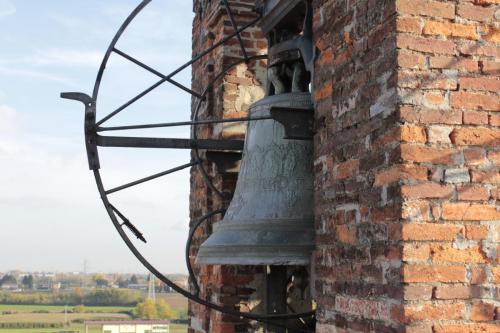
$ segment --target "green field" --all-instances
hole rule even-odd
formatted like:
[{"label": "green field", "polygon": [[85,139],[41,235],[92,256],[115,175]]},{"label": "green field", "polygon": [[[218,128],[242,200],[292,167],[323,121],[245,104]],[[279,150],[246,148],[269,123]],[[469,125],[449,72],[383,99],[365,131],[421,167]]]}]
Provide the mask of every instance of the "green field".
[{"label": "green field", "polygon": [[[127,312],[133,309],[131,307],[115,306],[106,307],[100,306],[85,306],[85,313],[69,313],[73,310],[73,306],[68,306],[67,320],[71,324],[63,328],[55,328],[15,329],[10,328],[6,329],[0,328],[0,333],[57,333],[61,331],[77,331],[81,333],[85,333],[84,326],[81,322],[85,320],[131,320]],[[65,319],[65,306],[37,305],[10,305],[0,304],[0,323],[64,323]],[[187,311],[187,301],[179,295],[175,294],[170,294],[163,297],[172,308],[177,311]],[[185,333],[187,330],[187,325],[171,324],[171,333]],[[100,329],[92,328],[88,333],[101,333]]]}]

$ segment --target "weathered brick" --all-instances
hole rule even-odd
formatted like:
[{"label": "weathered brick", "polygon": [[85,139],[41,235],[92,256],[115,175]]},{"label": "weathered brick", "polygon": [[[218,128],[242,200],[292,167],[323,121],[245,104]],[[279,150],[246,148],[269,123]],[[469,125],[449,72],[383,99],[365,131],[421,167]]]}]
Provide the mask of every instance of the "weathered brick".
[{"label": "weathered brick", "polygon": [[470,283],[474,285],[482,284],[486,283],[488,279],[487,274],[484,268],[485,267],[473,267],[472,270],[471,274],[471,278]]},{"label": "weathered brick", "polygon": [[464,319],[464,313],[465,308],[464,304],[458,303],[451,304],[449,303],[435,304],[429,303],[427,304],[422,304],[409,306],[405,306],[405,316],[406,322],[411,322],[425,320],[457,320]]},{"label": "weathered brick", "polygon": [[434,17],[453,18],[455,17],[455,8],[454,4],[435,1],[429,0],[396,0],[397,9],[398,13],[405,14],[421,15]]},{"label": "weathered brick", "polygon": [[418,180],[422,181],[427,179],[427,168],[421,166],[404,164],[402,165],[397,165],[388,169],[384,169],[377,172],[375,179],[374,186],[380,186],[388,184],[402,180]]},{"label": "weathered brick", "polygon": [[473,147],[472,148],[468,148],[463,150],[464,157],[465,159],[466,165],[473,166],[482,165],[486,163],[487,163],[485,149],[481,148]]},{"label": "weathered brick", "polygon": [[469,201],[485,201],[489,199],[489,192],[487,188],[478,186],[465,186],[461,187],[457,187],[457,190],[458,200]]},{"label": "weathered brick", "polygon": [[467,145],[490,146],[498,146],[500,143],[500,129],[493,129],[481,127],[470,127],[468,128],[456,128],[450,135],[451,140],[453,144],[460,145]]},{"label": "weathered brick", "polygon": [[452,92],[450,100],[452,107],[459,109],[473,109],[471,110],[480,109],[490,111],[500,111],[500,97],[492,95],[487,95],[475,93],[465,92]]},{"label": "weathered brick", "polygon": [[420,285],[409,285],[404,287],[404,299],[407,300],[430,300],[432,296],[433,288],[432,286]]},{"label": "weathered brick", "polygon": [[475,301],[472,305],[470,315],[470,319],[474,321],[490,321],[494,319],[495,313],[495,305],[491,303],[487,303],[482,301]]},{"label": "weathered brick", "polygon": [[423,243],[408,243],[403,245],[403,258],[401,258],[405,261],[427,261],[430,257],[430,248],[429,244]]},{"label": "weathered brick", "polygon": [[484,91],[489,91],[496,92],[500,91],[500,79],[493,77],[487,77],[481,76],[483,77],[463,77],[459,78],[459,84],[461,89],[471,90]]},{"label": "weathered brick", "polygon": [[349,178],[354,176],[357,174],[359,167],[359,160],[355,159],[357,160],[349,160],[338,164],[335,171],[335,179],[339,180]]},{"label": "weathered brick", "polygon": [[403,278],[404,282],[408,283],[431,282],[455,283],[466,282],[466,271],[465,267],[461,266],[426,265],[413,265],[405,264],[403,267]]},{"label": "weathered brick", "polygon": [[442,218],[446,220],[464,220],[477,221],[500,220],[500,213],[495,205],[487,204],[459,203],[453,203],[447,202],[442,204]]},{"label": "weathered brick", "polygon": [[483,61],[482,64],[482,72],[488,75],[500,75],[500,63],[498,60],[497,62],[493,61]]},{"label": "weathered brick", "polygon": [[450,286],[444,285],[436,287],[435,292],[435,298],[443,300],[456,299],[467,299],[471,296],[471,292],[470,287],[466,286],[458,285],[452,285]]},{"label": "weathered brick", "polygon": [[451,41],[435,39],[428,38],[416,37],[408,35],[397,35],[397,46],[400,48],[429,53],[448,54],[454,54],[454,43]]},{"label": "weathered brick", "polygon": [[429,124],[462,124],[462,112],[454,110],[440,110],[422,109],[418,109],[414,107],[408,106],[401,106],[400,111],[401,117],[403,121],[411,122],[415,122]]},{"label": "weathered brick", "polygon": [[434,325],[434,333],[496,333],[500,332],[496,323],[490,324],[486,323],[476,324],[465,323],[455,324],[440,323]]},{"label": "weathered brick", "polygon": [[493,26],[488,26],[484,27],[482,32],[483,36],[483,39],[489,42],[494,43],[500,43],[500,28]]},{"label": "weathered brick", "polygon": [[428,141],[431,143],[446,144],[451,143],[450,135],[453,130],[453,127],[447,126],[430,126],[427,128],[428,134]]},{"label": "weathered brick", "polygon": [[423,184],[411,185],[403,185],[401,188],[401,195],[405,198],[415,199],[430,198],[450,198],[453,194],[455,190],[453,186],[449,186],[432,183],[421,183]]},{"label": "weathered brick", "polygon": [[466,72],[479,72],[479,65],[478,61],[473,60],[460,57],[459,58],[455,57],[435,56],[429,58],[429,64],[430,68],[443,69],[455,69]]},{"label": "weathered brick", "polygon": [[419,223],[408,223],[403,225],[402,232],[402,240],[421,241],[450,241],[454,240],[457,236],[463,234],[463,226],[452,224]]},{"label": "weathered brick", "polygon": [[454,165],[460,163],[461,155],[459,151],[451,148],[436,148],[432,147],[420,146],[408,144],[401,144],[401,157],[403,161],[422,162],[427,162],[435,164]]},{"label": "weathered brick", "polygon": [[445,172],[445,182],[448,183],[455,183],[453,184],[462,183],[466,183],[470,182],[470,177],[469,170],[466,168],[455,168],[453,169],[446,169]]},{"label": "weathered brick", "polygon": [[489,121],[489,114],[483,111],[464,111],[463,118],[463,123],[467,125],[488,125]]},{"label": "weathered brick", "polygon": [[399,53],[398,51],[398,56],[397,60],[398,66],[405,68],[422,69],[426,67],[426,60],[424,56],[420,54],[409,53],[402,50],[401,49]]},{"label": "weathered brick", "polygon": [[398,32],[407,32],[411,33],[420,34],[422,31],[422,23],[420,18],[410,17],[398,17],[396,23],[396,28]]},{"label": "weathered brick", "polygon": [[447,36],[454,37],[461,37],[473,40],[477,40],[478,36],[476,28],[474,25],[467,25],[454,23],[433,21],[426,21],[424,25],[423,32],[424,34],[429,35]]},{"label": "weathered brick", "polygon": [[473,170],[471,171],[472,181],[474,182],[488,184],[499,184],[500,182],[500,171],[496,170],[487,171]]},{"label": "weathered brick", "polygon": [[473,5],[474,4],[464,2],[458,6],[457,14],[463,18],[475,21],[489,21],[493,18],[495,11],[495,7],[485,7]]},{"label": "weathered brick", "polygon": [[455,248],[451,245],[447,244],[435,244],[431,246],[432,258],[434,262],[442,261],[446,262],[461,263],[485,263],[488,261],[485,255],[479,246],[475,246],[469,247],[465,249],[459,249]]}]

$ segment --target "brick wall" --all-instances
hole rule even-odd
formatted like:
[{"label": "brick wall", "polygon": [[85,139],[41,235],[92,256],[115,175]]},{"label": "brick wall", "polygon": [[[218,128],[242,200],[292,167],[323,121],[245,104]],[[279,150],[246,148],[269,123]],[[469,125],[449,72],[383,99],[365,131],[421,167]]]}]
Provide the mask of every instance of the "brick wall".
[{"label": "brick wall", "polygon": [[[313,294],[318,306],[318,333],[372,332],[449,333],[500,332],[500,213],[497,207],[500,178],[500,78],[500,12],[498,0],[442,1],[403,0],[312,0],[314,11],[314,39],[318,51],[313,82],[316,112],[315,161],[315,205],[317,244],[313,266]],[[262,288],[262,269],[212,266],[198,270],[203,296],[232,307],[250,310],[259,298],[255,291]],[[230,117],[244,114],[249,104],[263,96],[264,64],[254,67],[239,66],[218,83],[203,110],[202,117]],[[232,29],[218,1],[194,1],[193,49],[195,54],[229,33]],[[233,332],[254,331],[249,326],[190,303],[191,332]],[[227,63],[241,55],[234,40],[232,44],[217,50],[193,67],[193,87],[200,89]],[[205,186],[200,174],[192,169],[191,219],[226,205]],[[244,126],[200,127],[200,137],[242,137]],[[252,17],[253,0],[232,1],[240,24]],[[206,164],[218,187],[233,190],[236,176],[219,175],[213,165]],[[257,28],[244,33],[245,43],[258,52],[266,46]],[[197,247],[212,230],[209,225],[197,234],[192,256],[194,260]]]},{"label": "brick wall", "polygon": [[[239,117],[245,116],[249,105],[264,96],[264,91],[261,87],[264,81],[265,63],[251,63],[237,66],[215,84],[201,110],[199,119],[215,119]],[[254,305],[260,296],[254,291],[263,289],[258,285],[263,280],[263,267],[195,266],[201,291],[200,296],[219,304],[242,311],[263,311]],[[193,22],[193,57],[233,32],[229,19],[220,1],[195,0],[193,9],[196,15]],[[192,69],[192,87],[197,91],[203,91],[214,78],[229,64],[243,57],[236,39],[232,39],[229,43],[216,49],[194,65]],[[248,324],[214,311],[209,311],[204,307],[190,301],[189,306],[190,325],[189,333],[208,332],[219,333],[248,332]],[[191,170],[191,184],[190,213],[192,222],[211,211],[227,207],[228,201],[220,198],[207,186],[197,167]],[[226,125],[200,126],[198,130],[198,138],[243,138],[246,124],[231,123]],[[220,190],[230,192],[234,190],[237,175],[221,174],[214,164],[205,161],[205,167],[214,181],[215,186]],[[250,55],[261,54],[267,45],[258,28],[250,28],[241,35]],[[243,0],[229,1],[240,26],[255,18],[253,11],[253,1]],[[193,265],[199,245],[203,242],[212,231],[212,223],[216,222],[220,216],[211,220],[195,235],[190,256]],[[198,100],[193,99],[193,111]]]},{"label": "brick wall", "polygon": [[369,1],[319,1],[313,1],[315,8],[315,42],[321,53],[316,63],[315,87],[317,135],[315,140],[317,244],[316,257],[316,296],[318,303],[318,332],[375,332],[402,332],[425,333],[500,332],[499,246],[500,214],[497,208],[499,173],[498,152],[500,133],[497,113],[500,109],[500,57],[499,6],[496,0],[466,1],[379,0]]}]

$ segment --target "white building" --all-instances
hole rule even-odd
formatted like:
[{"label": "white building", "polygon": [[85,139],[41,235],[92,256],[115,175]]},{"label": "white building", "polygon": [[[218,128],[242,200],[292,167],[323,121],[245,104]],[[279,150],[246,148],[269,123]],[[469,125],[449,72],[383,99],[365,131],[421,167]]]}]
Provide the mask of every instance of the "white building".
[{"label": "white building", "polygon": [[170,322],[167,320],[153,320],[149,321],[143,320],[139,320],[135,321],[84,321],[85,328],[85,332],[88,333],[90,327],[101,327],[101,332],[104,333],[168,333],[171,331],[169,330]]}]

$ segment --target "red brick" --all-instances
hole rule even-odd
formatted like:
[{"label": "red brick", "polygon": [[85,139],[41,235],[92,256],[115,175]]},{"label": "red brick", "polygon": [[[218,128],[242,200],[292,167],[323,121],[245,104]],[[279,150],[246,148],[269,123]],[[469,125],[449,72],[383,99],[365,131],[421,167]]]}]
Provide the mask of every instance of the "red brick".
[{"label": "red brick", "polygon": [[483,39],[491,43],[500,43],[500,28],[497,28],[493,26],[485,26],[487,27],[483,27],[483,32],[482,30],[483,35]]},{"label": "red brick", "polygon": [[452,107],[460,109],[479,109],[491,111],[500,111],[500,97],[492,95],[487,95],[475,93],[465,92],[452,92],[451,95],[451,99],[450,99]]},{"label": "red brick", "polygon": [[486,77],[463,77],[459,78],[459,84],[461,89],[471,90],[484,91],[489,91],[496,92],[500,91],[500,79],[493,77]]},{"label": "red brick", "polygon": [[401,139],[404,142],[414,142],[425,143],[426,141],[426,135],[425,128],[422,127],[409,124],[407,124],[399,127],[399,131]]},{"label": "red brick", "polygon": [[495,305],[491,303],[487,303],[482,301],[475,301],[472,305],[470,315],[470,319],[474,321],[490,321],[494,319],[495,313]]},{"label": "red brick", "polygon": [[500,151],[489,151],[488,154],[488,160],[492,162],[495,166],[500,166]]},{"label": "red brick", "polygon": [[404,300],[430,300],[432,296],[433,287],[432,286],[420,285],[408,285],[410,286],[405,286],[404,291]]},{"label": "red brick", "polygon": [[407,243],[403,245],[403,258],[401,258],[405,261],[427,261],[430,257],[430,248],[429,244],[423,243]]},{"label": "red brick", "polygon": [[463,123],[467,125],[488,125],[489,121],[489,116],[486,112],[482,111],[465,111],[463,117]]},{"label": "red brick", "polygon": [[380,186],[403,180],[427,180],[427,168],[420,166],[403,164],[405,165],[397,165],[388,169],[381,170],[375,175],[375,179],[374,186]]},{"label": "red brick", "polygon": [[464,266],[454,266],[432,265],[413,265],[403,264],[403,281],[407,283],[443,282],[444,283],[457,283],[466,281],[466,270]]},{"label": "red brick", "polygon": [[430,320],[457,320],[464,319],[464,312],[465,308],[463,303],[441,303],[439,304],[430,304],[408,305],[405,306],[405,322],[410,323],[415,321]]},{"label": "red brick", "polygon": [[356,244],[357,240],[356,234],[357,230],[355,226],[349,225],[338,225],[340,226],[336,226],[336,234],[340,242],[353,245]]},{"label": "red brick", "polygon": [[482,324],[471,324],[467,323],[453,324],[440,324],[434,324],[434,333],[500,333],[499,325],[495,323],[491,324],[486,323]]},{"label": "red brick", "polygon": [[453,144],[460,145],[471,145],[486,146],[490,146],[497,147],[500,143],[500,129],[480,127],[470,127],[468,128],[456,128],[450,135],[451,140]]},{"label": "red brick", "polygon": [[473,40],[478,40],[478,35],[475,26],[471,25],[460,24],[447,22],[426,21],[423,30],[423,34],[429,35],[433,35],[455,37],[461,37]]},{"label": "red brick", "polygon": [[476,186],[462,186],[464,187],[459,187],[457,188],[458,200],[467,201],[485,201],[489,199],[489,192],[487,188]]},{"label": "red brick", "polygon": [[431,247],[431,255],[434,262],[441,262],[466,263],[485,263],[488,261],[485,255],[479,246],[475,246],[469,247],[465,249],[458,249],[449,244],[433,244]]},{"label": "red brick", "polygon": [[396,23],[396,28],[398,32],[406,32],[420,34],[422,31],[422,25],[421,20],[420,18],[408,17],[398,17]]},{"label": "red brick", "polygon": [[438,299],[444,300],[453,299],[468,299],[471,295],[470,287],[468,286],[456,285],[449,286],[443,285],[445,286],[440,286],[436,287],[435,294],[435,298]]},{"label": "red brick", "polygon": [[435,1],[425,0],[396,0],[397,9],[398,13],[403,14],[408,14],[428,16],[435,17],[451,18],[455,18],[455,8],[454,4]]},{"label": "red brick", "polygon": [[458,46],[458,50],[461,54],[468,55],[478,56],[495,57],[500,57],[500,49],[496,47],[492,46],[484,45],[479,43],[467,42],[461,42]]},{"label": "red brick", "polygon": [[489,116],[489,124],[493,126],[500,126],[500,115],[494,114]]},{"label": "red brick", "polygon": [[472,181],[474,182],[488,184],[496,184],[500,183],[500,173],[498,170],[486,171],[480,171],[472,170],[471,173]]},{"label": "red brick", "polygon": [[419,223],[404,223],[402,230],[402,239],[409,241],[450,241],[454,240],[457,236],[463,233],[463,226],[452,224]]},{"label": "red brick", "polygon": [[453,195],[454,191],[454,186],[448,185],[442,185],[434,183],[422,183],[424,184],[410,185],[403,185],[401,188],[401,195],[405,198],[415,199],[428,198],[449,198]]},{"label": "red brick", "polygon": [[478,61],[462,58],[438,56],[429,58],[429,63],[431,68],[444,69],[457,69],[462,71],[471,72],[479,72],[479,65]]},{"label": "red brick", "polygon": [[416,37],[408,35],[397,35],[397,45],[399,48],[412,50],[422,52],[444,54],[454,54],[454,43],[451,41],[428,38]]},{"label": "red brick", "polygon": [[500,62],[487,61],[483,61],[482,64],[482,72],[489,75],[500,75]]},{"label": "red brick", "polygon": [[487,163],[487,161],[485,151],[483,148],[478,148],[474,147],[472,148],[468,148],[463,150],[464,157],[465,159],[466,165],[473,166],[481,165]]},{"label": "red brick", "polygon": [[475,21],[479,21],[483,22],[492,20],[495,12],[495,7],[488,7],[476,6],[472,4],[468,3],[463,3],[459,5],[457,13],[463,18]]},{"label": "red brick", "polygon": [[338,164],[335,169],[335,179],[340,180],[352,177],[356,175],[357,175],[359,168],[359,160],[355,159],[357,160],[350,160]]},{"label": "red brick", "polygon": [[424,56],[420,54],[414,54],[406,52],[399,50],[398,55],[397,62],[399,67],[405,68],[422,69],[426,67],[425,60],[426,60]]},{"label": "red brick", "polygon": [[403,161],[422,162],[429,162],[435,164],[455,165],[459,163],[460,153],[459,151],[454,149],[448,148],[437,148],[424,146],[420,146],[408,144],[401,144],[401,157]]},{"label": "red brick", "polygon": [[495,205],[487,204],[456,203],[443,203],[442,206],[443,211],[442,214],[442,218],[446,220],[464,220],[477,221],[500,220],[500,211],[498,211]]},{"label": "red brick", "polygon": [[486,283],[488,279],[487,274],[483,267],[473,267],[472,270],[471,275],[471,279],[470,283],[474,285],[482,284]]},{"label": "red brick", "polygon": [[427,124],[462,124],[462,112],[453,110],[442,110],[420,109],[408,106],[401,106],[400,111],[401,117],[403,121],[412,122],[417,122]]}]

